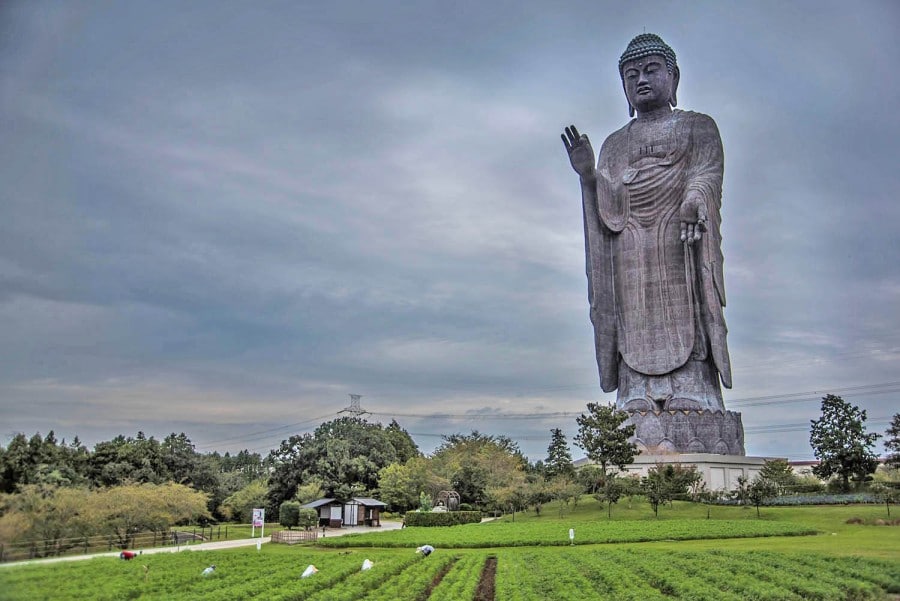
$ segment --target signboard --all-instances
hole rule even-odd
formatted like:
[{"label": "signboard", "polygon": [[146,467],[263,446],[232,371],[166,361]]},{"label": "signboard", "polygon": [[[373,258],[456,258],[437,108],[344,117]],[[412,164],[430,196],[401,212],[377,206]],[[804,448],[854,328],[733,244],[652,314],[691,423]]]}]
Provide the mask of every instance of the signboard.
[{"label": "signboard", "polygon": [[264,528],[264,522],[265,510],[262,508],[254,508],[252,511],[252,520],[251,537],[255,537],[255,528],[260,526],[261,530],[260,538],[263,536]]}]

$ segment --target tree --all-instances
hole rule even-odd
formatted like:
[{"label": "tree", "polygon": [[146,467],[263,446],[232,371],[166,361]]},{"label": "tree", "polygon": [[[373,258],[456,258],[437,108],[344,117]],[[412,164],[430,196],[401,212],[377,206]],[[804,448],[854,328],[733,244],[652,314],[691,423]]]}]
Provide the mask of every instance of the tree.
[{"label": "tree", "polygon": [[747,491],[747,497],[756,508],[758,518],[760,516],[759,506],[771,498],[777,496],[779,488],[778,484],[760,475],[758,475],[750,485]]},{"label": "tree", "polygon": [[888,517],[890,517],[890,504],[896,504],[897,500],[900,495],[896,489],[888,484],[883,482],[877,482],[871,485],[870,489],[873,495],[880,501],[885,503]]},{"label": "tree", "polygon": [[321,484],[314,480],[309,480],[307,483],[299,485],[295,496],[296,500],[303,504],[318,500],[318,499],[323,498],[323,494]]},{"label": "tree", "polygon": [[608,515],[608,519],[611,519],[611,506],[618,502],[624,492],[625,488],[618,478],[609,475],[603,483],[599,492],[594,495],[598,501],[607,503]]},{"label": "tree", "polygon": [[172,525],[183,523],[194,523],[199,519],[208,518],[207,495],[180,484],[170,483],[159,485],[148,483],[119,486],[103,489],[91,497],[104,530],[115,537],[116,543],[120,548],[127,548],[136,532],[146,530],[161,532],[167,531]]},{"label": "tree", "polygon": [[823,399],[821,407],[822,415],[820,419],[811,421],[810,443],[819,462],[813,469],[813,473],[821,478],[839,477],[841,490],[847,491],[851,488],[849,484],[851,477],[860,483],[865,481],[866,477],[875,472],[878,464],[877,458],[872,449],[879,434],[867,433],[865,428],[866,412],[846,402],[839,396],[828,394]]},{"label": "tree", "polygon": [[396,420],[392,420],[390,424],[384,429],[384,433],[395,450],[398,462],[404,463],[413,458],[421,456],[418,448],[412,438],[406,430],[402,428]]},{"label": "tree", "polygon": [[298,525],[306,530],[307,530],[318,525],[319,516],[317,511],[312,508],[305,508],[301,507],[299,514]]},{"label": "tree", "polygon": [[301,506],[299,502],[295,501],[286,501],[279,506],[279,523],[290,530],[292,527],[299,526]]},{"label": "tree", "polygon": [[220,513],[228,519],[244,523],[250,523],[252,519],[252,510],[255,508],[262,508],[266,507],[268,489],[264,481],[259,480],[249,484],[225,499],[219,509]]},{"label": "tree", "polygon": [[600,466],[588,464],[581,467],[576,473],[576,479],[582,486],[585,493],[593,495],[599,491],[604,481],[604,477]]},{"label": "tree", "polygon": [[656,517],[658,518],[658,507],[672,499],[668,483],[662,470],[655,468],[651,468],[646,476],[641,478],[641,488]]},{"label": "tree", "polygon": [[444,443],[433,453],[429,465],[432,479],[445,481],[460,494],[461,502],[484,507],[489,498],[488,489],[499,489],[520,481],[528,466],[528,461],[515,442],[504,436],[492,436],[473,431],[470,435],[456,434],[444,436]]},{"label": "tree", "polygon": [[564,434],[560,428],[553,428],[551,431],[551,440],[547,450],[547,458],[543,466],[546,479],[550,480],[559,476],[570,477],[574,476],[574,469],[572,457]]},{"label": "tree", "polygon": [[559,517],[563,517],[564,511],[571,503],[574,509],[577,505],[578,500],[582,493],[581,486],[576,482],[562,478],[558,478],[551,483],[550,492],[554,500],[558,501]]},{"label": "tree", "polygon": [[887,452],[886,463],[889,467],[896,469],[900,469],[900,412],[893,415],[890,427],[886,430],[884,447]]},{"label": "tree", "polygon": [[453,474],[451,481],[452,489],[459,493],[461,502],[468,503],[482,508],[486,506],[489,497],[488,492],[490,481],[489,473],[485,467],[477,464],[466,464]]},{"label": "tree", "polygon": [[782,494],[785,490],[790,489],[797,484],[798,480],[797,476],[786,459],[772,459],[765,461],[759,473],[759,477],[768,480],[776,485],[778,494]]},{"label": "tree", "polygon": [[280,447],[269,455],[274,468],[269,480],[269,507],[277,508],[282,502],[292,499],[299,485],[314,480],[320,484],[326,496],[346,499],[362,492],[376,490],[378,486],[378,474],[381,469],[398,461],[400,457],[417,451],[407,433],[394,424],[386,429],[379,424],[373,424],[356,417],[343,417],[321,424],[313,434],[293,436],[282,442]]},{"label": "tree", "polygon": [[537,516],[540,516],[543,505],[553,500],[552,486],[542,478],[528,483],[526,489],[528,500],[528,504],[533,507]]},{"label": "tree", "polygon": [[745,505],[748,498],[749,490],[749,483],[748,478],[742,475],[737,477],[737,488],[732,493],[738,501],[741,506]]},{"label": "tree", "polygon": [[672,501],[676,496],[684,495],[701,480],[702,476],[693,465],[686,466],[676,463],[658,463],[648,470],[648,474],[641,479],[641,489],[654,511],[654,515],[658,517],[658,507]]},{"label": "tree", "polygon": [[632,463],[637,451],[636,445],[629,440],[635,433],[635,425],[622,425],[629,418],[625,412],[617,410],[614,404],[604,405],[592,402],[587,404],[588,412],[575,419],[580,429],[574,440],[576,444],[585,451],[588,459],[600,465],[604,482],[609,472],[609,467],[614,466],[623,472],[628,464]]},{"label": "tree", "polygon": [[529,500],[528,493],[528,488],[523,479],[518,483],[490,490],[491,496],[498,505],[502,508],[508,509],[512,514],[513,521],[515,521],[515,513],[525,508]]}]

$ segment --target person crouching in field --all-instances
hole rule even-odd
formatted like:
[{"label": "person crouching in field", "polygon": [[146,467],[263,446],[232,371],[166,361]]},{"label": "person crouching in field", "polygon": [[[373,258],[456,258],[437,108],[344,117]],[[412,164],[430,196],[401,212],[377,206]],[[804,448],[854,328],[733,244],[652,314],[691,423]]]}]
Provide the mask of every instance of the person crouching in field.
[{"label": "person crouching in field", "polygon": [[138,556],[138,553],[131,551],[124,550],[119,554],[119,558],[123,560],[130,560]]},{"label": "person crouching in field", "polygon": [[434,547],[430,545],[425,545],[416,548],[416,553],[421,553],[425,557],[429,556],[434,550]]}]

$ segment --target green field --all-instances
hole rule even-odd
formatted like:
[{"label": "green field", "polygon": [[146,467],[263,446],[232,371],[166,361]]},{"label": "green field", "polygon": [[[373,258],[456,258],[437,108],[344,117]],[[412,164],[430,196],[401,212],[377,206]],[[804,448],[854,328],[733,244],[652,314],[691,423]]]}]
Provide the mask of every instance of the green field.
[{"label": "green field", "polygon": [[[707,507],[683,502],[661,509],[657,520],[643,503],[614,507],[612,521],[594,501],[586,499],[561,519],[553,508],[541,516],[518,514],[495,523],[447,528],[412,528],[366,536],[325,539],[328,543],[382,540],[379,546],[344,548],[265,546],[216,551],[146,554],[128,563],[109,557],[42,565],[7,566],[0,569],[0,600],[46,600],[193,599],[302,601],[381,600],[388,601],[509,600],[513,601],[644,600],[855,600],[900,598],[900,527],[849,525],[846,519],[885,517],[884,507],[858,506],[763,508],[761,520],[754,511],[733,507],[713,507],[707,520]],[[490,546],[453,548],[453,539],[491,539]],[[438,548],[428,559],[414,554],[414,546],[427,542]],[[602,533],[615,539],[649,541],[600,544],[588,540]],[[309,563],[320,571],[308,580],[298,577]],[[219,568],[210,578],[199,575],[209,563]],[[575,528],[577,545],[568,546],[568,528]],[[773,533],[818,532],[801,536],[764,536]],[[364,558],[374,561],[374,569],[360,571]],[[690,540],[677,540],[673,533],[688,533]]]}]

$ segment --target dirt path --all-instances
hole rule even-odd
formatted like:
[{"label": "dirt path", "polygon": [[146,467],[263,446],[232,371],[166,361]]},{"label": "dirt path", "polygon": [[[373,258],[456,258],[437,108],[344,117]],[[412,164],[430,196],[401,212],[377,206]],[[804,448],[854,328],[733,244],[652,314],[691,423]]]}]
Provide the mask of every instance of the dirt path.
[{"label": "dirt path", "polygon": [[[184,544],[177,546],[147,548],[137,550],[142,554],[167,553],[186,551],[203,551],[224,549],[256,545],[259,541],[266,543],[270,542],[270,537],[256,538]],[[89,554],[75,555],[0,563],[0,569],[15,566],[83,560],[98,557],[118,557],[121,551],[117,551]],[[325,537],[341,536],[354,533],[389,531],[402,528],[402,522],[384,521],[381,527],[371,527],[361,526],[337,529],[330,529],[326,531]]]}]

